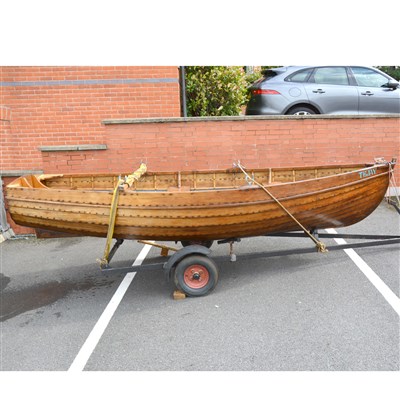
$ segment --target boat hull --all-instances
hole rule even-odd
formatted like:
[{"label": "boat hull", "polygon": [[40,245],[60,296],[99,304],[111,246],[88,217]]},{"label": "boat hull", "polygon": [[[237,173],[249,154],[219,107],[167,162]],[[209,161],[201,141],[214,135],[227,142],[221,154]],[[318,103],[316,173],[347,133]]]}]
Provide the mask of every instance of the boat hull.
[{"label": "boat hull", "polygon": [[[299,226],[293,220],[265,191],[254,185],[243,185],[233,188],[185,190],[181,187],[175,191],[146,191],[136,190],[120,192],[114,234],[114,238],[159,240],[166,241],[193,240],[197,241],[255,236],[273,233],[299,230]],[[277,184],[265,184],[266,188],[308,229],[336,228],[351,225],[367,217],[377,207],[384,197],[389,184],[390,173],[388,164],[382,164],[317,178]],[[44,185],[37,187],[24,187],[15,183],[8,186],[6,196],[10,213],[14,221],[18,224],[47,230],[63,232],[85,236],[107,237],[112,190],[93,190],[89,188],[76,189],[56,187],[50,188]]]}]

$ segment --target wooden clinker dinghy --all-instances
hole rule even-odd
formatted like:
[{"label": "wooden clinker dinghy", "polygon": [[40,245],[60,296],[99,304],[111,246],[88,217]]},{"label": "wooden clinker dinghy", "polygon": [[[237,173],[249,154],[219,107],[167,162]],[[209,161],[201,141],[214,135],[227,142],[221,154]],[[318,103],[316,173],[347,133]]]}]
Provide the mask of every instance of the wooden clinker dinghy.
[{"label": "wooden clinker dinghy", "polygon": [[[364,219],[377,207],[384,197],[395,161],[387,162],[380,160],[372,164],[342,165],[293,168],[272,168],[247,170],[247,177],[239,167],[227,170],[184,172],[146,172],[140,177],[140,173],[127,181],[132,186],[124,190],[118,176],[102,174],[84,175],[31,175],[18,178],[6,187],[6,197],[10,214],[16,223],[25,226],[86,236],[108,237],[109,233],[110,215],[114,212],[114,217],[112,237],[123,239],[141,239],[171,241],[204,241],[218,239],[247,237],[298,230],[299,226],[290,216],[294,216],[307,230],[348,226]],[[119,183],[120,189],[113,190]]]}]

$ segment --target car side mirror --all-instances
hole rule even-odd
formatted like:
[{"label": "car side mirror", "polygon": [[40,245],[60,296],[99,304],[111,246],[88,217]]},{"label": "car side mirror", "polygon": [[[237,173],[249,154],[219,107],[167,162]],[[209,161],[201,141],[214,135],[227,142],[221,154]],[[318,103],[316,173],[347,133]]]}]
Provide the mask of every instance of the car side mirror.
[{"label": "car side mirror", "polygon": [[399,82],[392,80],[390,80],[383,86],[394,90],[398,88],[400,84],[399,83]]}]

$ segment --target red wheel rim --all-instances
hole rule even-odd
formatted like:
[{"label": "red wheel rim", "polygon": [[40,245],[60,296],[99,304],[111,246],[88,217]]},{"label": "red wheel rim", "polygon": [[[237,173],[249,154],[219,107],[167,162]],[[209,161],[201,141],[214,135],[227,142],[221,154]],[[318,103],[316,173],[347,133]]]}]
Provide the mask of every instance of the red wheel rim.
[{"label": "red wheel rim", "polygon": [[196,289],[200,289],[204,287],[208,284],[210,277],[209,273],[206,267],[196,264],[197,265],[192,265],[186,268],[184,272],[183,279],[184,277],[184,282],[189,288]]}]

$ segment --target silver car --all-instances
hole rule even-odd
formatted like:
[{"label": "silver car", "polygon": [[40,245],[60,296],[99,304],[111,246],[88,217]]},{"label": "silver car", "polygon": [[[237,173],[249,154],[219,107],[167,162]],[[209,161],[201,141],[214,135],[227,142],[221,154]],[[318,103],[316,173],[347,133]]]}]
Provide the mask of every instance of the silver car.
[{"label": "silver car", "polygon": [[334,114],[367,114],[400,113],[400,92],[399,83],[388,75],[375,68],[359,66],[312,66],[306,67],[290,66],[263,71],[263,77],[252,84],[250,88],[251,96],[246,109],[246,115],[283,115]]}]

